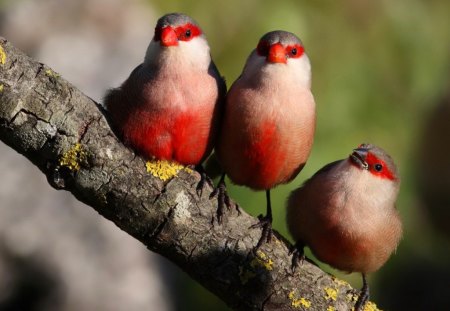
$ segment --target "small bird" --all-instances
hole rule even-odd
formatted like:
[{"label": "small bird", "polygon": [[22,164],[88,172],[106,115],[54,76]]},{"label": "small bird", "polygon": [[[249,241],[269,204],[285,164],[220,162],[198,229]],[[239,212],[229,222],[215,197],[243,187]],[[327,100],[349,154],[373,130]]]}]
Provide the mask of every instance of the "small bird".
[{"label": "small bird", "polygon": [[330,163],[322,168],[300,187],[292,192],[287,202],[287,222],[289,230],[296,242],[296,248],[292,263],[296,267],[299,256],[303,257],[303,247],[307,245],[318,259],[340,270],[351,272],[361,272],[363,279],[363,288],[354,310],[361,310],[369,296],[369,289],[366,279],[366,274],[378,270],[387,260],[397,246],[402,236],[402,225],[400,217],[395,205],[400,185],[400,178],[396,167],[391,157],[382,149],[371,144],[361,144],[348,158]]},{"label": "small bird", "polygon": [[105,97],[105,105],[110,116],[113,127],[126,144],[149,160],[165,160],[174,161],[184,165],[195,165],[201,169],[201,163],[212,151],[217,136],[226,90],[225,82],[211,59],[209,46],[198,24],[191,18],[183,14],[173,13],[162,16],[157,22],[153,38],[148,46],[143,63],[136,67],[126,81],[118,88],[110,90]]},{"label": "small bird", "polygon": [[[316,117],[314,97],[311,92],[311,65],[301,40],[292,33],[284,31],[273,31],[262,36],[256,48],[250,54],[241,75],[233,84],[228,93],[225,106],[224,118],[220,136],[216,150],[219,161],[226,175],[236,184],[246,186],[254,190],[266,190],[267,208],[266,216],[260,218],[260,223],[254,226],[263,229],[257,248],[265,241],[269,241],[271,237],[272,212],[270,198],[270,190],[280,184],[289,182],[296,177],[305,164],[312,148]],[[224,174],[217,188],[224,184]],[[221,215],[221,207],[219,203],[218,215]]]}]

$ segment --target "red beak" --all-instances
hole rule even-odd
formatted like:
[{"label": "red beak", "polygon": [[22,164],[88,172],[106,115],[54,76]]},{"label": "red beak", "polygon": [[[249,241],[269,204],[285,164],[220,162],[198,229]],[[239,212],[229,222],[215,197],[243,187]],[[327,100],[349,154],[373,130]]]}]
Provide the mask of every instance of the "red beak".
[{"label": "red beak", "polygon": [[269,51],[267,58],[268,61],[272,63],[286,63],[287,61],[287,59],[285,49],[280,43],[277,43],[270,46]]},{"label": "red beak", "polygon": [[178,45],[178,39],[174,29],[169,26],[165,27],[164,27],[161,32],[161,45],[164,46],[168,47],[170,46],[174,46]]}]

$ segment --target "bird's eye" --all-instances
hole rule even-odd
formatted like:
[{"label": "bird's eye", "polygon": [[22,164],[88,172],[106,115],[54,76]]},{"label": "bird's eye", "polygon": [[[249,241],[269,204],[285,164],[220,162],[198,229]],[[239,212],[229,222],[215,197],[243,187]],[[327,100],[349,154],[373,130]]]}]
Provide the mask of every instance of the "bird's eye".
[{"label": "bird's eye", "polygon": [[188,39],[191,35],[191,31],[189,28],[187,31],[186,29],[185,35]]},{"label": "bird's eye", "polygon": [[380,164],[378,163],[374,165],[374,169],[378,172],[380,172],[383,168],[384,167]]},{"label": "bird's eye", "polygon": [[293,55],[297,55],[297,50],[298,49],[294,48],[291,50],[291,54]]}]

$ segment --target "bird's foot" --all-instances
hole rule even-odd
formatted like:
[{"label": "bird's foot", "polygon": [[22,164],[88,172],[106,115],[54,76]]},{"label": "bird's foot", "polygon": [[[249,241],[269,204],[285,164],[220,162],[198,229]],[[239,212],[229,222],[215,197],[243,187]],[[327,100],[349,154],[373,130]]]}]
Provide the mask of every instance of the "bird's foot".
[{"label": "bird's foot", "polygon": [[255,224],[250,227],[251,229],[258,228],[262,228],[262,231],[261,236],[254,250],[258,250],[264,243],[269,243],[272,238],[273,233],[272,228],[272,219],[271,217],[259,215],[259,217],[258,215],[259,222]]},{"label": "bird's foot", "polygon": [[201,197],[203,193],[203,190],[206,184],[207,184],[213,188],[214,188],[214,185],[211,179],[206,173],[202,165],[199,165],[195,166],[195,168],[200,174],[201,178],[197,185],[196,189],[197,193],[198,196]]},{"label": "bird's foot", "polygon": [[224,179],[225,175],[223,175],[220,180],[217,186],[214,190],[210,195],[210,199],[212,199],[217,196],[218,202],[218,206],[216,216],[218,224],[221,225],[223,220],[224,211],[225,207],[226,207],[228,211],[230,211],[232,206],[234,205],[239,215],[241,214],[240,208],[237,204],[233,204],[230,199],[227,192],[225,181]]},{"label": "bird's foot", "polygon": [[289,255],[292,255],[292,261],[291,265],[292,273],[294,273],[297,267],[303,264],[304,261],[306,257],[305,258],[304,249],[304,243],[300,242],[296,242],[296,244],[291,246],[290,250],[289,251]]}]

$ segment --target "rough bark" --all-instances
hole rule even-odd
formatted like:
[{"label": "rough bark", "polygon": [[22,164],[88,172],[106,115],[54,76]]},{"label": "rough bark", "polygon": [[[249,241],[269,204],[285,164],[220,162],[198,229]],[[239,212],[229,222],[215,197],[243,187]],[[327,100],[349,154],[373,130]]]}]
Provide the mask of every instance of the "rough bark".
[{"label": "rough bark", "polygon": [[46,176],[53,187],[69,191],[81,201],[89,205],[120,228],[146,245],[149,249],[162,255],[181,267],[188,274],[236,310],[350,310],[354,304],[357,292],[346,283],[334,278],[307,261],[292,274],[288,242],[276,232],[270,243],[266,244],[257,252],[253,251],[262,230],[249,228],[259,220],[244,212],[240,215],[234,210],[227,212],[221,226],[214,221],[218,201],[208,198],[212,190],[208,184],[201,195],[197,194],[196,187],[200,178],[198,173],[182,171],[174,179],[163,181],[147,173],[144,160],[122,145],[111,130],[100,106],[45,65],[31,59],[0,37],[0,139],[34,163]]}]

